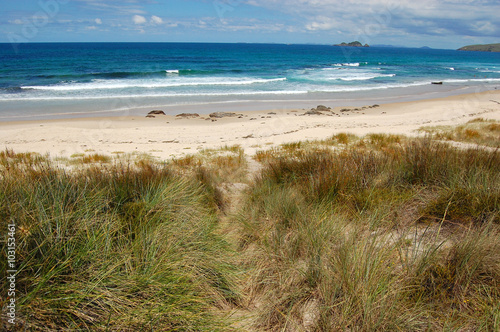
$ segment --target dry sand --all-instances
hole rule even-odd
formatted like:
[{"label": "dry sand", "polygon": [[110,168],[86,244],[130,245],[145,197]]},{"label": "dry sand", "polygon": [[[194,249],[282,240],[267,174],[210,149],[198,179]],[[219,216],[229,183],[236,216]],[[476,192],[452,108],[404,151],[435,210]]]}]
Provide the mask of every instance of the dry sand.
[{"label": "dry sand", "polygon": [[238,112],[237,108],[232,111],[244,116],[212,120],[208,115],[202,115],[198,118],[182,119],[171,116],[159,115],[154,118],[148,118],[135,116],[127,117],[11,122],[0,123],[0,148],[7,148],[19,152],[36,152],[54,157],[68,157],[74,154],[94,152],[108,155],[119,153],[147,153],[161,159],[166,159],[194,153],[198,150],[238,144],[244,148],[246,153],[251,155],[257,150],[288,142],[327,138],[338,132],[347,132],[362,135],[370,133],[396,133],[408,135],[417,135],[417,129],[423,126],[458,125],[477,117],[500,120],[500,90],[456,96],[437,99],[400,103],[386,104],[375,107],[368,105],[364,108],[349,107],[350,111],[341,112],[342,106],[320,115],[303,115],[308,110],[300,109],[275,109],[262,112]]}]

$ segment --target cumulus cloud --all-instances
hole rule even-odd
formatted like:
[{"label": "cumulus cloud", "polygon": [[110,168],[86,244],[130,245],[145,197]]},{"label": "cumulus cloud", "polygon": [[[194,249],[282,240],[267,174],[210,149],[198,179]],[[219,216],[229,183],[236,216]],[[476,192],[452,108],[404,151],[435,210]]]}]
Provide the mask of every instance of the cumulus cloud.
[{"label": "cumulus cloud", "polygon": [[101,25],[102,24],[102,20],[100,18],[96,18],[95,21],[96,24]]},{"label": "cumulus cloud", "polygon": [[151,17],[150,21],[153,25],[154,24],[158,25],[163,24],[163,19],[160,17],[154,15],[152,16]]},{"label": "cumulus cloud", "polygon": [[132,19],[134,23],[138,25],[146,23],[147,21],[145,17],[140,15],[134,15]]},{"label": "cumulus cloud", "polygon": [[326,17],[320,16],[315,18],[315,20],[307,24],[306,24],[305,28],[310,31],[327,30],[337,29],[339,27],[338,26],[337,22],[333,19]]}]

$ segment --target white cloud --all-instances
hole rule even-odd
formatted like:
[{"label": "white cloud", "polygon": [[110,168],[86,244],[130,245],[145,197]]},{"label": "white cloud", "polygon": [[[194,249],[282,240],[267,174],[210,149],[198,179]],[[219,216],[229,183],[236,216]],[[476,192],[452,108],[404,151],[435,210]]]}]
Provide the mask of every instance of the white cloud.
[{"label": "white cloud", "polygon": [[496,31],[496,27],[491,22],[485,21],[479,21],[471,25],[472,30],[477,32],[479,33],[483,33],[490,34],[495,32]]},{"label": "white cloud", "polygon": [[9,23],[19,25],[23,24],[23,21],[20,19],[16,19],[12,21],[9,21]]},{"label": "white cloud", "polygon": [[143,24],[147,22],[146,18],[144,16],[138,15],[134,15],[132,19],[134,23],[140,25],[138,24]]},{"label": "white cloud", "polygon": [[307,30],[311,31],[322,30],[330,30],[338,28],[338,24],[332,19],[331,19],[324,17],[318,17],[318,18],[305,26]]},{"label": "white cloud", "polygon": [[143,15],[147,13],[142,9],[143,5],[139,1],[131,0],[74,0],[77,2],[82,3],[83,8],[105,12],[109,12],[115,14],[124,15],[137,14],[141,14]]},{"label": "white cloud", "polygon": [[149,21],[153,24],[157,24],[158,25],[163,24],[163,19],[160,17],[153,15],[152,17],[151,15],[151,20]]},{"label": "white cloud", "polygon": [[[257,6],[282,13],[295,19],[299,18],[304,22],[302,27],[308,31],[333,31],[342,30],[343,33],[356,34],[360,31],[373,30],[372,27],[376,27],[377,35],[386,32],[401,34],[408,32],[419,34],[438,34],[457,35],[464,34],[466,29],[477,34],[491,35],[499,32],[497,13],[500,12],[500,3],[496,0],[422,0],[416,1],[402,0],[266,0],[246,0],[247,5]],[[419,32],[417,26],[431,27]]]},{"label": "white cloud", "polygon": [[95,21],[96,24],[101,25],[102,24],[102,20],[100,18],[96,18]]}]

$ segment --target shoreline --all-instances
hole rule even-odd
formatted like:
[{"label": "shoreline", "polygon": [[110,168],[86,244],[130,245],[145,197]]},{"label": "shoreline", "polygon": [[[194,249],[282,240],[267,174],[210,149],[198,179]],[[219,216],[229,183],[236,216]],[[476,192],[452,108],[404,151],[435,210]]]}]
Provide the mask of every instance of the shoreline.
[{"label": "shoreline", "polygon": [[5,106],[10,110],[0,115],[0,122],[11,122],[26,121],[30,119],[43,121],[57,119],[103,118],[110,117],[139,116],[156,109],[162,110],[169,115],[174,115],[187,112],[192,113],[207,114],[218,111],[232,111],[236,109],[240,111],[265,111],[271,109],[287,109],[302,108],[309,109],[319,104],[328,104],[333,106],[352,107],[357,107],[369,104],[380,104],[408,102],[462,95],[463,94],[474,94],[498,89],[500,86],[494,85],[476,85],[432,84],[429,80],[427,84],[414,86],[349,91],[325,92],[310,92],[301,96],[293,95],[282,95],[280,99],[273,95],[262,95],[258,98],[221,100],[208,97],[196,98],[181,102],[165,103],[155,98],[126,96],[101,100],[76,99],[63,101],[56,99],[41,100],[36,103],[25,101],[10,101]]},{"label": "shoreline", "polygon": [[[96,153],[109,155],[145,153],[162,160],[193,154],[201,150],[239,144],[249,156],[260,150],[284,143],[327,138],[340,132],[364,135],[371,133],[403,134],[411,136],[417,135],[416,130],[423,126],[458,125],[478,117],[500,120],[500,90],[492,90],[478,93],[455,95],[441,98],[391,103],[381,103],[376,108],[371,103],[361,106],[340,106],[324,104],[334,112],[325,112],[321,115],[303,115],[309,109],[297,108],[279,108],[256,111],[241,110],[236,107],[229,107],[219,111],[241,114],[241,117],[229,117],[214,119],[203,113],[198,118],[180,119],[173,115],[161,115],[154,118],[145,118],[146,111],[141,115],[105,117],[16,121],[0,122],[0,146],[2,150],[11,149],[17,152],[35,152],[53,157],[70,157],[75,154]],[[179,110],[179,114],[187,110]]]}]

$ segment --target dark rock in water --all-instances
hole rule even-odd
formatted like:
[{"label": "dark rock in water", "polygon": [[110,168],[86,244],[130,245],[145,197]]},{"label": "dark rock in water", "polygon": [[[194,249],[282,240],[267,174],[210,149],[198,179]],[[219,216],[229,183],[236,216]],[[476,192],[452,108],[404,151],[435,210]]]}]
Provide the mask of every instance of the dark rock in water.
[{"label": "dark rock in water", "polygon": [[151,111],[147,114],[150,115],[167,115],[161,110],[154,110],[152,111]]},{"label": "dark rock in water", "polygon": [[437,85],[441,85],[444,83],[442,82],[431,82],[431,84]]},{"label": "dark rock in water", "polygon": [[210,116],[208,117],[213,118],[218,118],[231,117],[235,117],[242,116],[242,114],[238,114],[230,112],[215,112],[208,115]]},{"label": "dark rock in water", "polygon": [[183,118],[194,118],[199,117],[199,114],[197,113],[183,113],[176,115],[176,117]]}]

